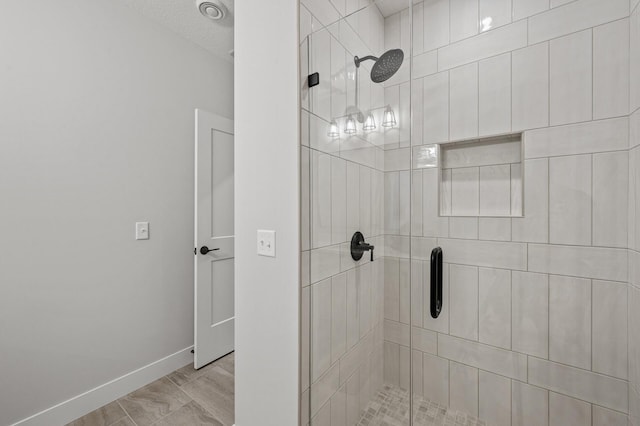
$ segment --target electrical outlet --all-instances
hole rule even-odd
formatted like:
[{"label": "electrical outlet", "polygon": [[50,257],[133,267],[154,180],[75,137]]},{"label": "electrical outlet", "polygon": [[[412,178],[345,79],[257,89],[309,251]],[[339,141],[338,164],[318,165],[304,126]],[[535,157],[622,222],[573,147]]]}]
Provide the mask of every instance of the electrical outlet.
[{"label": "electrical outlet", "polygon": [[275,231],[269,230],[257,230],[257,254],[262,256],[275,257]]}]

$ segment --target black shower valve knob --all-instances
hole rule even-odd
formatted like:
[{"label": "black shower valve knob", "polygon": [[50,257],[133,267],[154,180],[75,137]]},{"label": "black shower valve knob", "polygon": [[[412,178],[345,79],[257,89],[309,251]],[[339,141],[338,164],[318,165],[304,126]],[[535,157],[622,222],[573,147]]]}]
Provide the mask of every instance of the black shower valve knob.
[{"label": "black shower valve knob", "polygon": [[351,242],[351,255],[353,260],[357,261],[361,259],[365,251],[370,251],[370,261],[374,260],[373,252],[375,247],[373,245],[366,243],[363,234],[358,231],[354,233]]}]

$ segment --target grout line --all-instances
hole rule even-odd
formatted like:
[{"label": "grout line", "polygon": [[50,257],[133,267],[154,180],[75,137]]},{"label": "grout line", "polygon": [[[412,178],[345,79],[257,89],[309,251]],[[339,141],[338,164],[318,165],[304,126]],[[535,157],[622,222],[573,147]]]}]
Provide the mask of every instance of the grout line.
[{"label": "grout line", "polygon": [[589,369],[593,371],[593,365],[594,343],[593,335],[594,333],[593,321],[594,313],[594,307],[593,309],[594,304],[593,299],[594,301],[593,292],[593,279],[590,280],[590,282],[591,309],[590,310],[590,330],[589,334],[590,340],[590,356]]},{"label": "grout line", "polygon": [[547,425],[551,424],[550,418],[551,420],[550,410],[551,412],[550,405],[550,396],[551,392],[547,390],[546,394],[547,404],[546,408],[547,414]]},{"label": "grout line", "polygon": [[122,405],[119,400],[116,400],[117,403],[124,412],[125,412],[126,416],[127,417],[128,417],[135,426],[137,426],[137,423],[133,420],[131,416],[128,412]]},{"label": "grout line", "polygon": [[594,173],[594,155],[589,153],[590,159],[590,190],[591,194],[590,199],[590,223],[591,221],[590,228],[590,246],[594,247],[594,219],[593,219],[595,207],[594,186],[594,181],[593,177]]},{"label": "grout line", "polygon": [[547,49],[547,77],[547,94],[548,108],[547,126],[545,127],[552,127],[551,118],[551,40],[546,41]]},{"label": "grout line", "polygon": [[595,72],[594,74],[595,68],[595,57],[594,46],[595,36],[593,28],[589,29],[591,36],[591,93],[591,120],[593,120],[595,116]]},{"label": "grout line", "polygon": [[[546,344],[547,348],[546,353],[546,360],[551,361],[550,356],[550,340],[551,332],[550,334],[551,324],[551,311],[550,304],[551,294],[550,296],[551,290],[551,281],[549,275],[546,275],[545,277],[547,288],[547,299],[546,303],[547,313],[547,340]],[[528,360],[527,365],[528,367]]]}]

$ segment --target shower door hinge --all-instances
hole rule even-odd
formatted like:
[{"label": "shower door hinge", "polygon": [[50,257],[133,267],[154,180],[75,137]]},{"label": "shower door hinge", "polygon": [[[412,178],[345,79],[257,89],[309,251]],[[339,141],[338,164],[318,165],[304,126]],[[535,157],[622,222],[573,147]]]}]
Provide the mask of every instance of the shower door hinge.
[{"label": "shower door hinge", "polygon": [[319,78],[319,74],[317,71],[316,73],[310,74],[308,77],[308,84],[309,88],[319,85],[320,81]]}]

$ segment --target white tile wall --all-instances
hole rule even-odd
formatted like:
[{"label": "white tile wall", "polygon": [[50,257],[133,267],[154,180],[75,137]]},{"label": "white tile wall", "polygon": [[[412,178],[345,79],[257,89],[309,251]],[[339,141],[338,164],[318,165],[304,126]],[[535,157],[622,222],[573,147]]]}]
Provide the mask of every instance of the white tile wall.
[{"label": "white tile wall", "polygon": [[[502,55],[484,60],[479,62],[479,135],[483,136],[507,133],[511,131],[511,72],[512,64],[510,52]],[[511,2],[502,0],[481,0],[481,6],[485,4],[490,11],[493,7],[510,9]],[[498,16],[496,19],[510,19],[510,12],[507,18]],[[487,11],[487,16],[493,16]]]},{"label": "white tile wall", "polygon": [[591,280],[578,278],[557,276],[551,275],[549,279],[549,359],[565,364],[591,370],[591,297],[592,293]]},{"label": "white tile wall", "polygon": [[512,131],[537,128],[547,126],[549,122],[549,43],[542,43],[512,52]]},{"label": "white tile wall", "polygon": [[518,20],[537,14],[546,10],[549,8],[549,0],[513,0],[513,17],[514,21]]},{"label": "white tile wall", "polygon": [[592,192],[592,159],[590,155],[551,158],[549,164],[549,227],[550,243],[557,244],[591,245],[591,232],[592,217],[591,212]]},{"label": "white tile wall", "polygon": [[[311,218],[310,209],[310,182],[311,178],[310,151],[307,147],[302,146],[300,154],[300,198],[301,214],[300,216],[301,250],[309,250],[311,245],[311,229],[310,222]],[[305,140],[303,135],[302,140]]]},{"label": "white tile wall", "polygon": [[626,17],[629,12],[627,0],[612,0],[605,2],[598,0],[579,0],[534,16],[529,19],[529,43],[532,44],[552,39],[619,19]]},{"label": "white tile wall", "polygon": [[640,14],[636,3],[636,6],[630,18],[630,89],[630,112],[636,111],[639,106],[640,108],[640,80],[636,77],[640,72]]},{"label": "white tile wall", "polygon": [[557,125],[587,121],[592,119],[593,106],[592,101],[592,30],[587,30],[550,41],[550,125]]},{"label": "white tile wall", "polygon": [[347,402],[346,387],[344,384],[332,397],[330,401],[331,405],[331,425],[346,425],[347,419],[346,404]]},{"label": "white tile wall", "polygon": [[346,352],[346,303],[347,299],[346,294],[346,288],[347,278],[345,273],[332,277],[331,283],[331,363],[338,361],[342,355]]},{"label": "white tile wall", "polygon": [[474,416],[478,416],[478,369],[455,362],[450,362],[450,401],[449,406],[453,408],[470,414]]},{"label": "white tile wall", "polygon": [[511,166],[507,164],[505,165],[497,165],[480,167],[479,174],[479,189],[480,191],[479,200],[480,205],[478,213],[482,216],[511,216]]},{"label": "white tile wall", "polygon": [[479,341],[485,343],[511,350],[511,272],[507,270],[486,268],[479,268],[479,306],[478,310],[479,314]]},{"label": "white tile wall", "polygon": [[552,362],[531,357],[528,363],[529,383],[586,401],[619,411],[626,412],[628,407],[628,386],[626,381],[621,380]]},{"label": "white tile wall", "polygon": [[593,155],[593,245],[612,247],[627,247],[628,233],[627,219],[628,209],[628,183],[629,179],[628,164],[628,153],[623,151],[598,154]]},{"label": "white tile wall", "polygon": [[[513,241],[519,241],[547,243],[549,235],[549,162],[545,157],[545,159],[525,160],[524,165],[524,218],[512,219],[512,237]],[[527,146],[528,142],[524,145]]]},{"label": "white tile wall", "polygon": [[550,7],[553,8],[560,6],[574,0],[550,0]]},{"label": "white tile wall", "polygon": [[424,4],[423,47],[424,51],[429,51],[449,44],[450,39],[449,35],[450,13],[450,0],[425,0]]},{"label": "white tile wall", "polygon": [[445,169],[450,168],[456,168],[476,166],[485,166],[501,164],[517,163],[521,161],[521,143],[517,135],[510,137],[504,137],[490,138],[477,141],[469,141],[462,143],[445,144],[440,146],[439,154],[441,158],[441,167]]},{"label": "white tile wall", "polygon": [[511,241],[511,235],[512,227],[510,218],[501,218],[481,217],[479,220],[479,239],[497,241]]},{"label": "white tile wall", "polygon": [[[332,156],[331,161],[331,183],[330,187],[331,193],[331,244],[337,244],[347,240],[346,213],[347,205],[346,196],[347,198],[346,187],[346,161]],[[320,192],[319,188],[315,188]]]},{"label": "white tile wall", "polygon": [[548,390],[540,388],[516,381],[512,381],[512,426],[548,426],[549,394]]},{"label": "white tile wall", "polygon": [[479,216],[479,202],[480,198],[479,189],[479,168],[474,167],[468,168],[460,168],[452,169],[451,185],[452,191],[452,214],[456,216]]},{"label": "white tile wall", "polygon": [[629,19],[623,19],[593,29],[593,109],[594,119],[622,116],[628,114],[629,95],[630,91],[629,82]]},{"label": "white tile wall", "polygon": [[510,165],[511,181],[511,216],[516,217],[521,217],[523,214],[523,167],[521,162],[519,163]]},{"label": "white tile wall", "polygon": [[470,37],[478,33],[478,0],[450,0],[450,39],[451,43]]},{"label": "white tile wall", "polygon": [[462,363],[484,370],[490,371],[508,377],[520,380],[526,380],[527,374],[526,367],[527,361],[527,357],[522,354],[505,350],[455,337],[440,334],[438,337],[438,356]]},{"label": "white tile wall", "polygon": [[450,220],[449,234],[451,238],[476,239],[478,238],[478,217],[452,217]]},{"label": "white tile wall", "polygon": [[423,97],[424,101],[423,108],[423,143],[436,143],[449,140],[449,72],[442,72],[423,78]]},{"label": "white tile wall", "polygon": [[496,29],[492,31],[485,32],[475,37],[468,38],[441,48],[438,52],[438,68],[440,71],[445,70],[507,52],[527,46],[527,22],[523,20]]},{"label": "white tile wall", "polygon": [[[450,93],[450,139],[454,140],[467,139],[478,135],[478,63],[474,63],[450,70],[450,83],[449,87]],[[452,0],[452,2],[464,3],[466,5],[472,3],[472,1],[466,0]]]},{"label": "white tile wall", "polygon": [[511,426],[511,380],[507,378],[494,374],[480,370],[479,373],[479,402],[478,400],[479,411],[478,416],[489,424],[497,426]]},{"label": "white tile wall", "polygon": [[512,271],[512,349],[518,352],[525,353],[547,359],[548,354],[549,328],[549,307],[548,294],[549,284],[547,275]]},{"label": "white tile wall", "polygon": [[549,392],[549,426],[578,425],[586,425],[591,424],[591,404],[560,394],[553,392]]},{"label": "white tile wall", "polygon": [[595,405],[593,407],[593,426],[627,426],[627,417],[625,414],[617,412]]},{"label": "white tile wall", "polygon": [[608,375],[624,379],[628,377],[627,346],[627,286],[623,283],[617,283],[593,280],[593,307],[593,343],[593,370]]},{"label": "white tile wall", "polygon": [[530,271],[563,275],[570,275],[580,277],[625,282],[627,274],[627,258],[625,250],[604,248],[571,246],[528,244],[528,267]]},{"label": "white tile wall", "polygon": [[[509,0],[480,0],[479,9],[480,32],[487,31],[491,29],[511,23],[512,17],[512,2]],[[488,22],[487,18],[492,18]]]},{"label": "white tile wall", "polygon": [[596,121],[572,125],[553,127],[526,132],[524,147],[524,158],[549,157],[602,152],[627,149],[629,137],[629,120],[625,117],[617,119]]},{"label": "white tile wall", "polygon": [[449,360],[425,353],[423,357],[423,388],[424,396],[430,400],[445,405],[449,405]]},{"label": "white tile wall", "polygon": [[466,266],[451,265],[449,273],[450,284],[450,334],[472,340],[478,340],[478,268]]},{"label": "white tile wall", "polygon": [[526,270],[526,255],[527,248],[526,244],[501,242],[480,241],[445,239],[438,239],[438,243],[446,254],[445,260],[453,263],[476,266],[493,267],[518,270]]},{"label": "white tile wall", "polygon": [[438,169],[423,169],[423,190],[422,205],[423,219],[422,223],[423,229],[423,235],[426,237],[448,237],[449,219],[445,217],[440,217],[438,209]]},{"label": "white tile wall", "polygon": [[[315,91],[310,90],[311,100],[311,112],[329,122],[331,111],[331,83],[330,79],[331,71],[330,61],[331,45],[331,37],[328,30],[322,30],[312,34],[310,42],[311,46],[310,51],[310,68],[320,74],[320,82]],[[311,0],[314,4],[322,1],[320,0]],[[309,7],[313,14],[315,9]],[[309,4],[306,6],[313,6]]]},{"label": "white tile wall", "polygon": [[311,295],[311,328],[313,332],[311,334],[311,352],[312,382],[318,380],[323,373],[328,369],[331,364],[331,280],[329,279],[312,286]]},{"label": "white tile wall", "polygon": [[332,158],[330,155],[321,153],[317,151],[312,151],[311,160],[311,198],[312,212],[311,217],[312,221],[311,236],[312,248],[317,248],[330,245],[332,240],[331,229],[331,219],[332,215],[331,208],[331,168]]}]

